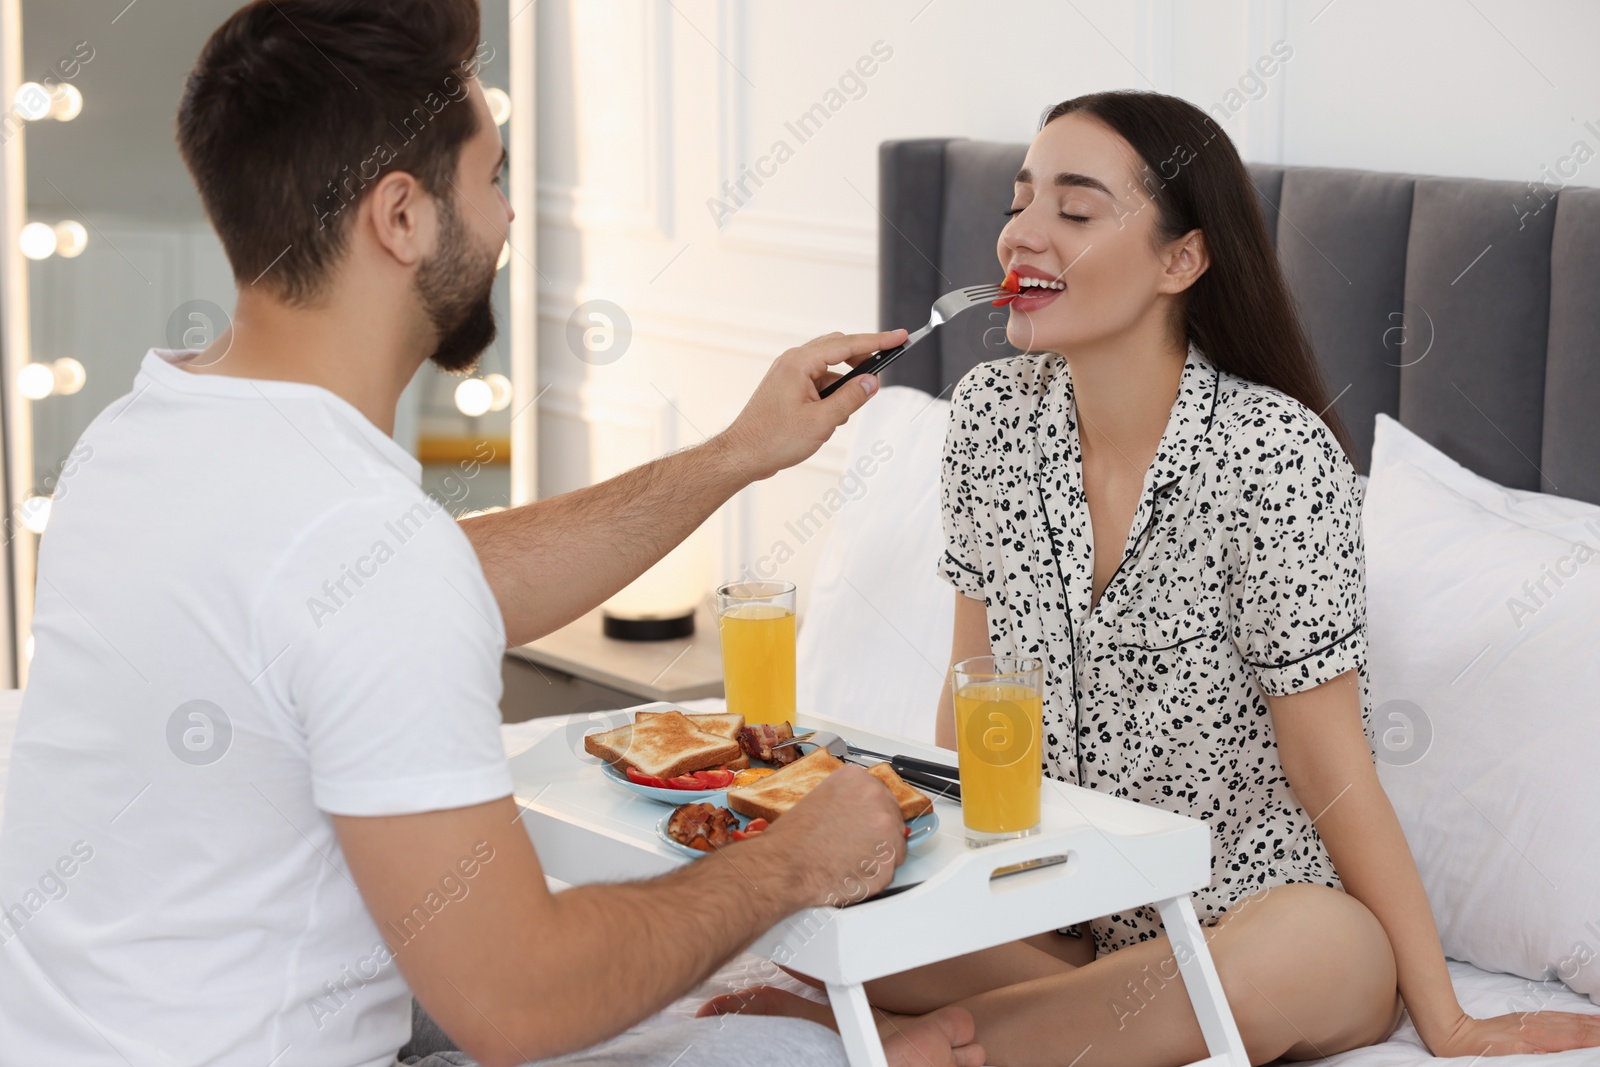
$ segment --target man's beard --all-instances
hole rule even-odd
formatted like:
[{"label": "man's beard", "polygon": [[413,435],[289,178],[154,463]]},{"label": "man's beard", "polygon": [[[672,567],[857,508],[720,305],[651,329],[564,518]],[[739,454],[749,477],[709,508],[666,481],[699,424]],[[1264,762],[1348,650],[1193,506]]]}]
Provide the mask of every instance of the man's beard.
[{"label": "man's beard", "polygon": [[498,334],[491,298],[499,250],[483,253],[471,247],[470,236],[448,195],[439,197],[441,226],[438,249],[419,266],[415,283],[424,308],[438,333],[437,346],[429,358],[442,371],[457,373],[471,369]]}]

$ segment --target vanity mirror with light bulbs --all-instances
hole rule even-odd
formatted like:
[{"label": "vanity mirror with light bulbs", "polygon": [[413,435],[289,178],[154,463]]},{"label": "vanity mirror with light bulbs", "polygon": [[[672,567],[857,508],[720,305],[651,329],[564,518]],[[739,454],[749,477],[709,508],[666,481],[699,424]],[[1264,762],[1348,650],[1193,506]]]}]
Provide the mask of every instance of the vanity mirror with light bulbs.
[{"label": "vanity mirror with light bulbs", "polygon": [[[239,0],[188,0],[184,3],[0,0],[0,183],[4,223],[0,246],[0,420],[3,424],[6,566],[0,569],[0,687],[26,683],[35,561],[57,483],[79,461],[73,445],[98,413],[129,389],[148,348],[204,348],[229,324],[236,283],[175,146],[174,120],[185,77],[210,33],[241,5]],[[486,57],[479,76],[509,152],[506,192],[517,214],[493,292],[499,335],[471,374],[450,376],[425,363],[400,400],[394,438],[423,464],[422,486],[456,515],[522,503],[536,498],[536,350],[534,24],[525,0],[485,0],[480,34]]]}]

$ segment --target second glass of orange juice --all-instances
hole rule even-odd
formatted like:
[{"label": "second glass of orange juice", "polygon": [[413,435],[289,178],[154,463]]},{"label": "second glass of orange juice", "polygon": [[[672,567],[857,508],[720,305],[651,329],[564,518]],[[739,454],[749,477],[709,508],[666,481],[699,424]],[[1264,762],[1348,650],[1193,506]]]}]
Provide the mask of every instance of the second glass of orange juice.
[{"label": "second glass of orange juice", "polygon": [[796,586],[785,581],[739,581],[721,585],[717,591],[717,605],[728,712],[742,714],[748,724],[774,724],[794,721],[796,706]]},{"label": "second glass of orange juice", "polygon": [[1041,755],[1042,709],[1042,663],[1036,658],[982,656],[960,661],[951,669],[964,824],[969,845],[978,846],[1036,833],[1041,819],[1042,762]]}]

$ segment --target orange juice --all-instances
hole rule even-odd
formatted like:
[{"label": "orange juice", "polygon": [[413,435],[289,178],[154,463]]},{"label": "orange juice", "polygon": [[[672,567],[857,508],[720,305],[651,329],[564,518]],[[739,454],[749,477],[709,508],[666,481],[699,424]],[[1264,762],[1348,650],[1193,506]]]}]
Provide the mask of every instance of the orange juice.
[{"label": "orange juice", "polygon": [[741,714],[752,724],[775,724],[794,720],[796,705],[796,622],[793,610],[771,604],[750,604],[729,606],[719,617],[726,697],[729,712]]},{"label": "orange juice", "polygon": [[1042,697],[1037,688],[1008,682],[988,682],[963,685],[954,694],[963,815],[966,829],[983,834],[1008,834],[1028,832],[1039,826],[1042,767],[1041,760]]}]

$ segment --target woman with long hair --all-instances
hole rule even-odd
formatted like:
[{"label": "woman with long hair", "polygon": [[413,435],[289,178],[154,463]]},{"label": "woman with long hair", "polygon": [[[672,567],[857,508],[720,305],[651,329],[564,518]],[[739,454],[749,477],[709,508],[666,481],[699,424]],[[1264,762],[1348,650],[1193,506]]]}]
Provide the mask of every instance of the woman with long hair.
[{"label": "woman with long hair", "polygon": [[[1211,880],[1192,900],[1252,1063],[1322,1057],[1387,1039],[1407,1008],[1423,1042],[1440,1057],[1600,1046],[1600,1018],[1555,1011],[1474,1019],[1457,1002],[1423,886],[1397,819],[1375,773],[1367,693],[1364,571],[1359,482],[1310,345],[1299,323],[1245,168],[1229,138],[1192,104],[1159,93],[1107,92],[1078,97],[1051,108],[1027,153],[996,249],[1001,270],[1018,272],[1023,293],[1010,304],[1007,338],[1024,354],[977,365],[956,387],[943,465],[944,575],[958,591],[951,662],[986,654],[1035,657],[1044,664],[1043,770],[1055,778],[1202,819],[1212,830]],[[955,1003],[971,1011],[988,1063],[1134,1067],[1202,1060],[1207,1051],[1156,910],[1144,907],[868,983],[871,1002],[888,1012],[920,1014]],[[827,1006],[763,988],[717,999],[701,1010],[798,1014],[831,1022]],[[956,748],[956,725],[948,683],[937,714],[940,745]]]}]

